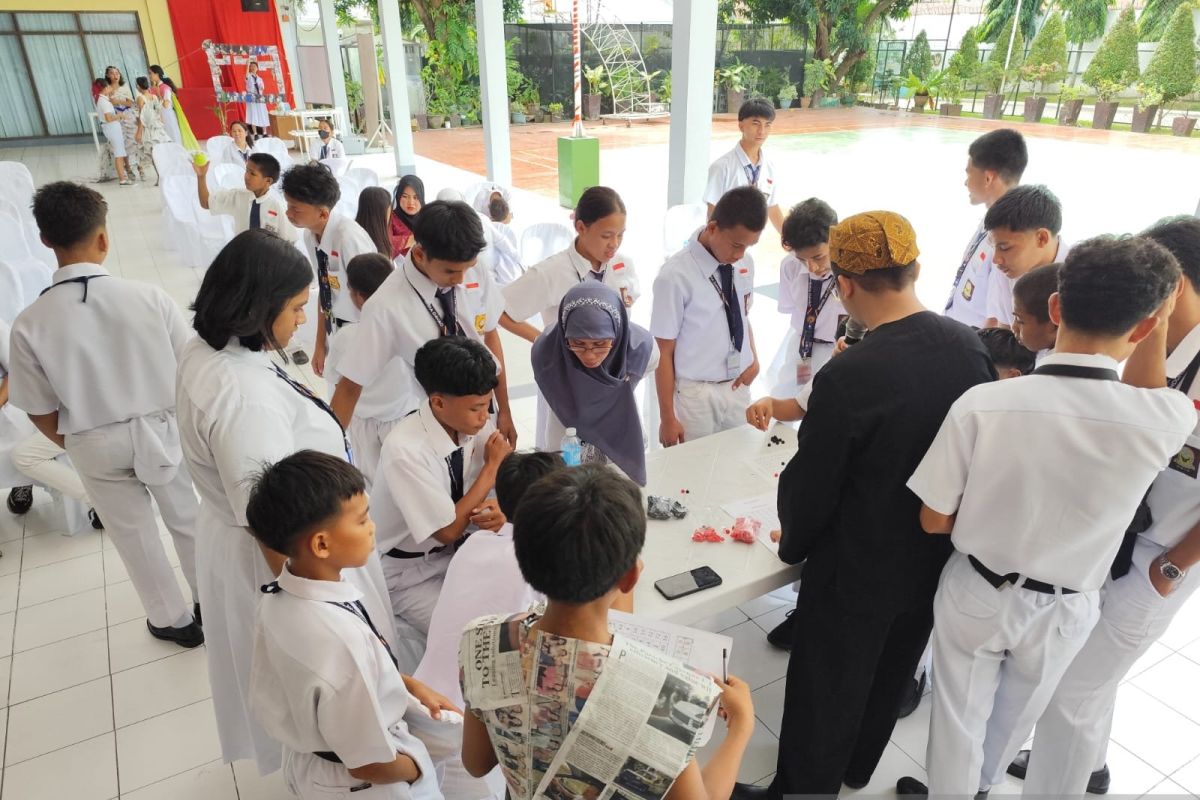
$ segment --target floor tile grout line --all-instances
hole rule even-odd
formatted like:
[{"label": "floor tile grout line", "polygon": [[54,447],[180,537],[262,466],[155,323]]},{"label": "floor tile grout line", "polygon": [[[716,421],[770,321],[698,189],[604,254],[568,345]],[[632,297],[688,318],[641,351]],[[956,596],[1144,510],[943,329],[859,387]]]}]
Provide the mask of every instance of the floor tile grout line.
[{"label": "floor tile grout line", "polygon": [[101,575],[105,588],[104,597],[105,626],[105,639],[110,697],[110,713],[113,737],[112,744],[113,750],[115,779],[118,799],[121,795],[121,783],[118,738],[115,709],[116,696],[112,665],[112,645],[108,622],[108,610],[107,571],[104,563],[103,552],[103,537],[101,543]]},{"label": "floor tile grout line", "polygon": [[[16,656],[12,646],[15,642],[17,615],[14,609],[13,622],[10,645],[8,686],[6,686],[5,705],[4,738],[4,747],[0,749],[0,797],[3,797],[4,785],[6,770],[4,766],[7,756],[7,749],[9,742],[9,727],[11,720],[11,712],[10,707],[13,673],[13,666]],[[22,545],[18,565],[17,576],[17,601],[19,605],[21,580],[20,576],[23,572],[23,562],[25,551],[23,544],[26,524],[22,519],[21,523],[22,533]]]}]

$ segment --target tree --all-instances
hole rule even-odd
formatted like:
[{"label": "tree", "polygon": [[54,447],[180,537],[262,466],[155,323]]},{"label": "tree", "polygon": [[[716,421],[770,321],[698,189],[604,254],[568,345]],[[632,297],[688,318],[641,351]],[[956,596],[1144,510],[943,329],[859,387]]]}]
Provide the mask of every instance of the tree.
[{"label": "tree", "polygon": [[[991,42],[1007,42],[1007,36],[1002,30],[1006,22],[1014,17],[1018,0],[987,0],[984,11],[984,18],[979,27],[982,41]],[[1021,17],[1020,32],[1024,39],[1028,39],[1035,34],[1037,18],[1041,15],[1045,5],[1045,0],[1021,0]]]},{"label": "tree", "polygon": [[[1013,21],[1011,17],[999,30],[996,45],[991,51],[983,68],[983,78],[992,93],[998,93],[1003,83],[1017,74],[1024,61],[1024,40],[1019,27],[1013,37]],[[1009,57],[1009,41],[1012,37],[1011,57]]]},{"label": "tree", "polygon": [[1030,51],[1021,70],[1022,77],[1035,84],[1035,97],[1047,83],[1053,83],[1062,79],[1066,75],[1067,47],[1065,28],[1062,15],[1055,11],[1046,19],[1031,45]]},{"label": "tree", "polygon": [[1140,73],[1138,61],[1138,31],[1133,8],[1128,6],[1120,15],[1117,21],[1104,38],[1094,57],[1082,77],[1084,83],[1096,90],[1100,101],[1107,101],[1138,79]]},{"label": "tree", "polygon": [[926,32],[923,28],[913,41],[911,48],[905,58],[901,70],[905,73],[911,73],[923,80],[929,77],[933,70],[933,59]]},{"label": "tree", "polygon": [[1177,9],[1182,6],[1186,7],[1192,5],[1186,0],[1147,0],[1142,15],[1139,20],[1140,38],[1145,41],[1156,42],[1160,41],[1169,23]]},{"label": "tree", "polygon": [[1075,68],[1069,70],[1070,84],[1074,86],[1077,76],[1079,59],[1081,58],[1083,45],[1103,36],[1107,24],[1108,12],[1113,0],[1059,0],[1058,5],[1066,14],[1065,29],[1067,41],[1078,45]]},{"label": "tree", "polygon": [[948,67],[953,76],[965,87],[975,80],[979,73],[980,65],[978,47],[975,27],[971,27],[963,35],[957,51],[951,56]]},{"label": "tree", "polygon": [[[452,9],[460,11],[469,9],[473,18],[474,1],[470,0],[383,0],[387,2],[395,2],[399,4],[403,29],[410,31],[420,23],[431,41],[435,38],[438,21],[445,17],[445,12]],[[353,11],[357,9],[365,9],[369,11],[372,21],[378,26],[378,0],[334,0],[334,5],[339,24],[354,25]],[[504,22],[514,23],[521,21],[522,0],[503,0]]]},{"label": "tree", "polygon": [[1197,84],[1196,64],[1197,54],[1195,43],[1196,36],[1191,7],[1182,4],[1176,10],[1166,27],[1158,47],[1142,77],[1142,83],[1162,94],[1162,103],[1167,104],[1194,91]]}]

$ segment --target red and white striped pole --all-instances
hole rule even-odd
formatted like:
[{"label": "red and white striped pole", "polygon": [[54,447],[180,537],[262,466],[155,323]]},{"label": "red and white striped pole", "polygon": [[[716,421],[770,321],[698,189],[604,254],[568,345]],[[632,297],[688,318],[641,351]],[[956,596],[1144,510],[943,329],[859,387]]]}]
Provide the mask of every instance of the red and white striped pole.
[{"label": "red and white striped pole", "polygon": [[574,115],[572,135],[575,138],[582,138],[584,134],[582,123],[581,62],[579,0],[573,0],[572,19],[573,66],[574,82]]}]

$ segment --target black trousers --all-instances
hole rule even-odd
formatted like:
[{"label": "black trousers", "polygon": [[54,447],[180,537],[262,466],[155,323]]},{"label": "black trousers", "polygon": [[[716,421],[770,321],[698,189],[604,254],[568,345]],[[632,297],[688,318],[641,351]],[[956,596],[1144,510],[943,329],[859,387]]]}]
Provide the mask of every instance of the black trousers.
[{"label": "black trousers", "polygon": [[853,608],[838,600],[833,589],[810,560],[805,570],[795,614],[794,644],[788,670],[776,776],[769,792],[773,798],[796,794],[837,797],[845,777],[864,783],[870,779],[888,743],[897,720],[899,704],[921,658],[932,629],[932,600],[912,611],[883,598],[867,611],[860,596]]}]

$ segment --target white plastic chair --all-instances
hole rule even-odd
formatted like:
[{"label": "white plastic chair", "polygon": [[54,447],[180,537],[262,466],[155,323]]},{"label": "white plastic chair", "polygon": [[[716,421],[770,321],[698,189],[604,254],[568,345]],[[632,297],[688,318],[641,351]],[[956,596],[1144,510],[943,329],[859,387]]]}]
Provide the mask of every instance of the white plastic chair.
[{"label": "white plastic chair", "polygon": [[195,176],[174,175],[162,178],[162,192],[172,219],[171,231],[178,234],[177,238],[182,246],[179,252],[183,266],[206,268],[220,250],[232,237],[232,224],[228,217],[213,215],[199,206],[196,190]]},{"label": "white plastic chair", "polygon": [[40,294],[51,282],[54,269],[36,258],[31,253],[25,237],[23,222],[10,213],[0,212],[0,242],[4,242],[3,261],[10,266],[17,277],[22,291],[22,308],[34,302]]},{"label": "white plastic chair", "polygon": [[29,202],[10,202],[10,196],[2,185],[0,188],[0,214],[5,214],[17,220],[21,226],[22,237],[28,251],[27,255],[32,257],[46,266],[52,271],[57,268],[57,261],[52,250],[42,243],[39,230],[33,217]]},{"label": "white plastic chair", "polygon": [[0,322],[11,326],[16,317],[25,308],[25,291],[16,267],[0,260]]},{"label": "white plastic chair", "polygon": [[244,188],[245,167],[236,164],[226,163],[216,163],[211,166],[207,175],[207,180],[210,191],[235,189]]},{"label": "white plastic chair", "polygon": [[2,161],[0,165],[0,195],[16,205],[21,219],[31,224],[34,222],[32,214],[32,199],[35,189],[35,184],[29,169],[21,162]]},{"label": "white plastic chair", "polygon": [[164,182],[167,177],[173,175],[194,176],[191,158],[183,147],[173,142],[167,142],[154,145],[152,152],[154,163],[161,180],[160,185]]},{"label": "white plastic chair", "polygon": [[372,170],[364,168],[352,168],[337,178],[342,195],[335,209],[351,218],[357,215],[359,196],[363,189],[379,185],[378,175]]},{"label": "white plastic chair", "polygon": [[350,169],[351,163],[351,159],[341,158],[326,158],[319,162],[329,168],[335,177],[341,177]]},{"label": "white plastic chair", "polygon": [[282,140],[274,137],[265,137],[256,140],[252,148],[255,152],[259,152],[269,154],[275,157],[280,164],[281,172],[286,170],[293,166],[295,162],[290,154],[286,145]]},{"label": "white plastic chair", "polygon": [[219,163],[223,162],[225,157],[225,150],[229,144],[233,143],[233,137],[226,135],[218,135],[209,138],[206,142],[205,146],[206,152],[210,162]]},{"label": "white plastic chair", "polygon": [[665,215],[663,225],[663,252],[664,258],[673,255],[684,247],[695,232],[707,223],[707,205],[702,203],[677,205],[669,208]]},{"label": "white plastic chair", "polygon": [[558,222],[542,222],[530,226],[521,234],[520,247],[521,263],[531,267],[548,257],[564,250],[571,245],[575,238],[575,231],[566,224]]}]

